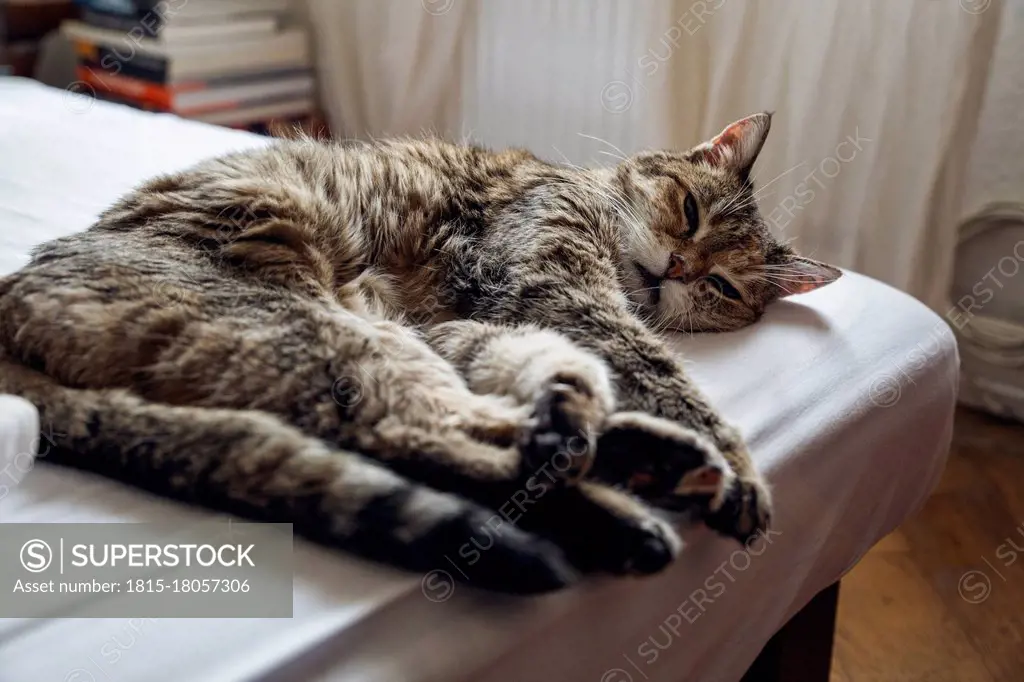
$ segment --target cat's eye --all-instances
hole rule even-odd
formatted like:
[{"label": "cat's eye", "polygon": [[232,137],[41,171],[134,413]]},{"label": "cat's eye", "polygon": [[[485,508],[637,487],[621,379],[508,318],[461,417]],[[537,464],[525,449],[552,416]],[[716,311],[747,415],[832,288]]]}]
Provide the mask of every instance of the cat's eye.
[{"label": "cat's eye", "polygon": [[685,198],[683,204],[684,216],[687,222],[686,236],[691,237],[696,233],[699,225],[699,213],[696,201],[692,194],[688,193]]},{"label": "cat's eye", "polygon": [[710,282],[724,297],[731,300],[740,301],[742,297],[738,289],[731,284],[727,279],[719,275],[711,274],[706,277],[706,280]]}]

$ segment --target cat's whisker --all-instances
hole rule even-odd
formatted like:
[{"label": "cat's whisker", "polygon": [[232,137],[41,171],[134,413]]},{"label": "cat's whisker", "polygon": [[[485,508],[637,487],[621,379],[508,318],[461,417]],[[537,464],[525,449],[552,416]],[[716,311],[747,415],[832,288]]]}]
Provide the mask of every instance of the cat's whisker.
[{"label": "cat's whisker", "polygon": [[805,273],[760,273],[761,277],[779,280],[786,280],[790,281],[807,279]]},{"label": "cat's whisker", "polygon": [[564,164],[571,169],[583,172],[586,172],[586,169],[578,165],[571,162],[568,158],[566,154],[559,149],[556,145],[552,145],[552,149],[554,149],[562,158]]},{"label": "cat's whisker", "polygon": [[749,277],[746,281],[750,283],[762,283],[767,285],[774,286],[782,290],[786,290],[784,286],[778,282],[763,278],[753,277]]},{"label": "cat's whisker", "polygon": [[[604,188],[594,182],[575,185],[584,187],[609,203],[623,221],[638,233],[642,233],[644,222],[636,212],[628,205],[623,197],[614,195],[614,190],[610,188]],[[566,166],[584,174],[588,172],[585,168],[571,162],[565,153],[556,146],[552,145],[553,149],[561,156]],[[597,140],[609,144],[602,140]]]},{"label": "cat's whisker", "polygon": [[619,160],[625,160],[618,155],[614,153],[610,152],[606,150],[597,150],[596,154],[600,154]]},{"label": "cat's whisker", "polygon": [[587,187],[597,195],[609,202],[619,215],[621,219],[625,222],[637,233],[642,233],[644,229],[644,222],[632,207],[628,205],[624,197],[619,196],[612,188],[604,188],[594,184],[588,184]]},{"label": "cat's whisker", "polygon": [[805,161],[783,172],[764,185],[752,194],[755,198],[759,197],[767,188],[785,176],[806,165],[808,163]]},{"label": "cat's whisker", "polygon": [[738,190],[728,202],[722,207],[716,210],[715,212],[720,215],[728,215],[730,211],[729,210],[736,202],[745,197],[745,193],[741,190]]},{"label": "cat's whisker", "polygon": [[786,279],[770,280],[766,279],[764,280],[760,280],[767,284],[771,284],[780,288],[787,288],[787,285],[800,284],[804,284],[808,281],[805,279]]},{"label": "cat's whisker", "polygon": [[628,161],[628,155],[621,149],[607,140],[591,135],[580,132],[576,133],[582,137],[596,141],[606,145],[619,154],[615,157],[623,161]]},{"label": "cat's whisker", "polygon": [[806,274],[797,270],[755,270],[751,269],[749,272],[760,275],[772,277],[781,277],[796,276],[798,277]]},{"label": "cat's whisker", "polygon": [[738,212],[748,208],[756,208],[758,202],[752,198],[733,205],[732,206],[731,210],[722,215],[730,215]]},{"label": "cat's whisker", "polygon": [[646,292],[656,290],[661,287],[654,287],[645,288],[630,290],[630,295],[640,294]]},{"label": "cat's whisker", "polygon": [[749,269],[752,271],[774,272],[791,273],[799,273],[800,269],[792,265],[762,265],[760,266],[754,266]]},{"label": "cat's whisker", "polygon": [[780,277],[801,276],[803,273],[796,271],[750,271],[754,274],[758,274],[766,276],[775,277]]}]

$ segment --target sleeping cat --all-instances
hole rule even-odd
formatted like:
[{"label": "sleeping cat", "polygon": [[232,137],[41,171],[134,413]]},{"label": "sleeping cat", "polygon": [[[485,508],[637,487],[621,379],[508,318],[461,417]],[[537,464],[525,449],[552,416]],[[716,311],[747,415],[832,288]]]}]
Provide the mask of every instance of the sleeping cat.
[{"label": "sleeping cat", "polygon": [[820,287],[840,276],[836,269],[796,255],[770,236],[757,210],[749,173],[769,131],[770,115],[758,114],[732,124],[712,140],[685,152],[643,152],[603,170],[551,165],[520,149],[497,152],[433,140],[335,144],[297,140],[206,161],[188,170],[154,179],[118,201],[87,231],[43,245],[24,269],[0,280],[0,391],[24,395],[63,436],[49,458],[181,499],[259,519],[294,523],[297,533],[415,571],[447,567],[452,561],[473,585],[520,593],[547,591],[570,583],[580,571],[645,574],[660,570],[678,554],[682,542],[650,506],[695,514],[714,530],[743,541],[770,522],[770,497],[740,437],[705,400],[656,331],[728,331],[754,322],[772,300]]}]

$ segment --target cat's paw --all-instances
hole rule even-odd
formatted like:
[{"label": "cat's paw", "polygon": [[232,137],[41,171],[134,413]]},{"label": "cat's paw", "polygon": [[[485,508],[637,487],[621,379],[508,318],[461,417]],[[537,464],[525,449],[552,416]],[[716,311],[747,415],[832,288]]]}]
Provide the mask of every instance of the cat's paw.
[{"label": "cat's paw", "polygon": [[562,537],[558,542],[566,551],[571,563],[582,571],[605,573],[615,575],[650,575],[662,571],[678,557],[683,547],[682,540],[670,524],[648,512],[639,515],[632,513],[607,520],[594,529],[582,530],[578,528],[573,532],[571,542]]},{"label": "cat's paw", "polygon": [[605,402],[592,385],[580,377],[572,375],[556,375],[535,403],[532,426],[525,435],[521,448],[525,476],[536,477],[541,473],[549,480],[553,477],[564,482],[573,483],[583,478],[591,468],[595,457],[596,429],[604,421],[606,412]]},{"label": "cat's paw", "polygon": [[754,473],[734,479],[726,492],[723,502],[704,516],[704,521],[707,526],[723,535],[733,538],[741,543],[745,543],[758,534],[767,530],[770,526],[772,514],[772,504],[770,491],[758,474]]},{"label": "cat's paw", "polygon": [[694,431],[673,422],[638,412],[620,412],[609,417],[598,440],[596,460],[589,477],[624,488],[656,506],[675,511],[695,511],[702,516],[722,506],[735,476],[723,457],[710,441]]},{"label": "cat's paw", "polygon": [[661,571],[679,555],[683,546],[682,540],[670,524],[657,516],[637,498],[624,492],[586,479],[578,485],[559,487],[540,497],[518,521],[519,526],[551,541],[563,550],[570,563],[580,571],[588,573],[596,572],[620,575],[646,575]]},{"label": "cat's paw", "polygon": [[613,574],[634,575],[649,575],[662,571],[679,555],[683,547],[683,543],[676,531],[667,522],[652,516],[636,524],[626,532],[623,532],[620,541],[621,552],[616,556],[609,556],[604,570]]}]

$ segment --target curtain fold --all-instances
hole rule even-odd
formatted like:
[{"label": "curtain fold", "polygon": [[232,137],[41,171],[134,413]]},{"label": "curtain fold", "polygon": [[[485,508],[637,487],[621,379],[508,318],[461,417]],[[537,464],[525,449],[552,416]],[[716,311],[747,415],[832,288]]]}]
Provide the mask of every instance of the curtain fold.
[{"label": "curtain fold", "polygon": [[336,135],[362,138],[387,135],[419,135],[427,132],[450,136],[458,134],[462,127],[462,90],[473,85],[475,56],[466,50],[473,47],[472,39],[476,30],[476,3],[457,0],[399,0],[384,2],[377,0],[305,0],[304,15],[311,28],[321,91],[321,103]]}]

